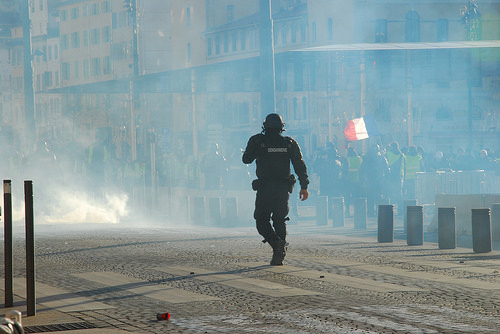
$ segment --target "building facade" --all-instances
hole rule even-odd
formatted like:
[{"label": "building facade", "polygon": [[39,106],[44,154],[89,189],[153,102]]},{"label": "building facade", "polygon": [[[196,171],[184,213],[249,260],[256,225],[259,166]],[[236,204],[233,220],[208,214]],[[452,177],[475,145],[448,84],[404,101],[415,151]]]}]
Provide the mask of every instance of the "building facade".
[{"label": "building facade", "polygon": [[[273,111],[261,109],[261,11],[264,1],[210,0],[168,1],[78,0],[58,1],[34,0],[30,9],[34,55],[33,62],[38,136],[56,139],[76,139],[87,144],[93,141],[100,129],[105,129],[121,157],[123,147],[147,147],[150,133],[155,132],[158,145],[166,155],[177,150],[188,156],[202,157],[216,143],[226,152],[233,152],[244,146],[247,136],[259,129],[266,114]],[[312,159],[315,151],[332,141],[339,148],[364,144],[345,142],[342,130],[349,119],[367,115],[375,116],[380,136],[376,140],[383,144],[396,140],[403,146],[413,145],[449,152],[460,146],[476,149],[496,146],[499,134],[498,92],[500,65],[498,44],[469,48],[458,44],[464,41],[500,41],[500,2],[493,0],[477,1],[481,15],[479,19],[471,17],[467,1],[409,1],[272,0],[271,4],[273,21],[276,111],[284,116],[290,133],[299,139],[308,158]],[[7,46],[10,71],[8,102],[3,101],[2,122],[19,128],[24,124],[22,91],[23,81],[21,30],[14,25],[11,31],[11,41]],[[471,34],[471,23],[464,18],[478,19]],[[149,153],[145,152],[140,157],[146,160]]]}]

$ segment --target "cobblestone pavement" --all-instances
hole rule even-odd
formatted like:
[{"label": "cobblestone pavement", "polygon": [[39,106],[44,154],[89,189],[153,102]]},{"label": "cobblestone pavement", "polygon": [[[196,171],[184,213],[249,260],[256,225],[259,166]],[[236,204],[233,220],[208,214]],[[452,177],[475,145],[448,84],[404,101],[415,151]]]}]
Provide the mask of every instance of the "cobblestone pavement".
[{"label": "cobblestone pavement", "polygon": [[[271,248],[262,242],[253,226],[235,228],[185,227],[137,227],[114,225],[100,229],[88,228],[65,230],[57,226],[37,229],[36,248],[36,266],[37,294],[45,287],[59,290],[57,295],[37,299],[37,316],[25,318],[25,326],[32,332],[43,331],[36,325],[48,325],[46,332],[63,322],[84,325],[95,328],[67,333],[111,333],[116,331],[140,333],[500,333],[500,252],[478,254],[467,248],[439,250],[436,243],[426,242],[421,246],[407,246],[406,241],[400,239],[390,243],[378,243],[374,227],[359,233],[348,227],[335,229],[330,226],[317,226],[308,222],[289,226],[289,245],[284,267],[270,267]],[[24,240],[22,235],[14,239],[15,282],[25,277]],[[50,309],[50,302],[65,302],[77,297],[99,303],[102,307]],[[24,298],[15,295],[15,309],[26,309]],[[170,312],[170,321],[156,320],[157,312]],[[55,311],[61,312],[49,321],[45,315]]]}]

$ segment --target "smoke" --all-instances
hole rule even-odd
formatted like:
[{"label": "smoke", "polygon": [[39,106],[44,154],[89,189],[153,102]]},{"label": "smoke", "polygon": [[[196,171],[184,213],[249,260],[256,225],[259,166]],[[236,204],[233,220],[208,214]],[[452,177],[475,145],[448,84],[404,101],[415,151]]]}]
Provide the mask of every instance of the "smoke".
[{"label": "smoke", "polygon": [[104,194],[104,201],[97,201],[87,193],[83,192],[61,191],[58,195],[59,201],[56,202],[50,213],[40,216],[38,223],[47,223],[51,224],[58,223],[110,223],[115,224],[120,222],[120,219],[128,214],[127,203],[128,197],[124,194]]},{"label": "smoke", "polygon": [[[48,200],[37,198],[36,193],[34,195],[34,219],[36,225],[43,224],[82,224],[86,223],[99,224],[116,224],[129,215],[128,200],[128,195],[121,193],[105,193],[102,198],[95,198],[93,194],[80,190],[76,190],[60,189]],[[13,197],[12,202],[12,215],[14,223],[24,221],[25,217],[25,202],[17,197]]]}]

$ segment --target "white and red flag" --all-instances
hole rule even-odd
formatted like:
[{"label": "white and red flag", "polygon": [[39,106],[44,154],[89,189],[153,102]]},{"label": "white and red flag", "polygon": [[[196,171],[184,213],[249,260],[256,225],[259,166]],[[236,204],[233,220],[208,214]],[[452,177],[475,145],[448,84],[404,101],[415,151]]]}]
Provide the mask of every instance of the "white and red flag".
[{"label": "white and red flag", "polygon": [[345,136],[348,141],[355,141],[369,138],[377,135],[378,133],[375,122],[373,118],[369,116],[363,116],[365,117],[356,118],[348,121],[346,127],[344,128],[344,132]]}]

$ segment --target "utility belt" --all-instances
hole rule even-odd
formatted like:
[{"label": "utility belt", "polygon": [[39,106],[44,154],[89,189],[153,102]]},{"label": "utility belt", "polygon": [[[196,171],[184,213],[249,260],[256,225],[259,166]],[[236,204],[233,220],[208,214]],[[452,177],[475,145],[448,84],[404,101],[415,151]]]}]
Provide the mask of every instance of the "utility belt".
[{"label": "utility belt", "polygon": [[252,181],[252,188],[254,191],[258,191],[263,189],[265,184],[268,183],[273,182],[280,183],[282,182],[287,184],[288,186],[288,192],[292,194],[296,181],[295,175],[291,174],[289,177],[281,179],[256,179]]}]

